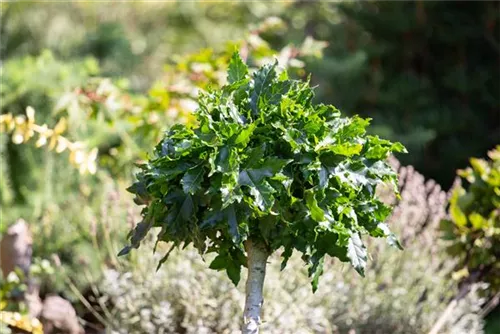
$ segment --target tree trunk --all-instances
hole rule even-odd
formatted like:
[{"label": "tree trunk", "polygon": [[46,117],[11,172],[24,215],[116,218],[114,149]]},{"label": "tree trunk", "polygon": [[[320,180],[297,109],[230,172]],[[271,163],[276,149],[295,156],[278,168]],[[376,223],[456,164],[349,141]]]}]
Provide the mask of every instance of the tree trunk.
[{"label": "tree trunk", "polygon": [[248,240],[245,242],[245,246],[247,253],[248,263],[248,276],[246,284],[246,297],[244,314],[243,319],[242,334],[255,334],[259,333],[260,318],[263,301],[263,285],[265,277],[266,264],[269,254],[265,246],[261,243],[252,240]]}]

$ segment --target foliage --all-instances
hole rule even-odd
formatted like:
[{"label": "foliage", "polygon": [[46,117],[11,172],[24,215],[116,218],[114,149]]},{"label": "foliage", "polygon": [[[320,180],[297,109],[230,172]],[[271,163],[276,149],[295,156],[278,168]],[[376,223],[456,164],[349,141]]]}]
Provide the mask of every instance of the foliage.
[{"label": "foliage", "polygon": [[173,54],[186,54],[204,48],[222,45],[225,41],[242,39],[248,29],[248,25],[258,22],[271,15],[277,15],[291,4],[274,2],[268,3],[234,2],[222,6],[218,3],[208,2],[197,3],[176,1],[149,3],[130,2],[114,3],[94,3],[75,1],[68,1],[64,3],[34,3],[12,2],[2,4],[0,31],[4,39],[0,48],[2,60],[21,58],[27,55],[38,55],[45,49],[50,49],[54,54],[68,62],[72,62],[82,57],[89,56],[98,60],[103,74],[109,77],[124,76],[130,78],[132,89],[145,91],[161,72],[164,65]]},{"label": "foliage", "polygon": [[448,250],[451,255],[459,259],[458,269],[462,269],[456,275],[461,278],[471,275],[490,284],[492,291],[497,291],[500,287],[500,145],[488,153],[491,160],[472,158],[470,160],[471,167],[458,171],[458,175],[467,182],[468,186],[459,185],[453,189],[449,207],[449,219],[442,221],[443,237],[450,242]]},{"label": "foliage", "polygon": [[19,303],[13,302],[20,300],[27,287],[23,280],[25,276],[21,269],[16,271],[12,272],[6,277],[1,277],[0,282],[0,311],[24,311],[24,306]]},{"label": "foliage", "polygon": [[[443,259],[442,253],[436,253],[433,243],[422,235],[406,242],[404,253],[389,249],[383,242],[372,243],[374,258],[364,280],[349,269],[338,270],[339,263],[325,260],[326,269],[336,266],[337,270],[326,270],[316,294],[311,293],[307,269],[301,269],[301,258],[295,253],[289,260],[292,268],[281,271],[277,256],[272,257],[266,276],[265,300],[262,329],[266,333],[347,333],[351,330],[361,334],[375,334],[392,333],[409,334],[426,333],[445,309],[449,300],[457,290],[457,283],[447,277],[455,262]],[[195,249],[190,246],[182,252],[174,252],[159,272],[152,273],[162,255],[158,253],[153,257],[139,258],[120,270],[108,270],[97,288],[101,294],[102,303],[107,303],[109,332],[138,334],[146,332],[181,333],[237,333],[244,295],[244,286],[234,289],[221,272],[202,270],[207,264],[199,258]],[[481,301],[476,290],[463,299],[440,333],[467,334],[482,334],[482,321],[479,315]],[[409,216],[393,220],[397,233],[406,230]],[[150,251],[155,244],[151,237],[143,245]],[[416,226],[414,231],[407,234],[418,235]],[[166,245],[158,245],[160,249],[167,250]],[[215,256],[207,255],[207,262]]]},{"label": "foliage", "polygon": [[[81,84],[99,71],[97,64],[91,59],[69,63],[56,59],[51,52],[44,52],[37,57],[28,56],[9,60],[2,64],[2,77],[0,98],[2,99],[0,133],[0,149],[4,158],[1,162],[2,173],[3,177],[0,183],[2,205],[22,204],[29,202],[34,192],[39,193],[41,186],[40,179],[47,179],[47,171],[37,167],[48,162],[48,157],[39,150],[30,149],[29,145],[18,145],[22,136],[23,142],[31,137],[35,130],[43,134],[41,139],[51,137],[50,146],[57,144],[60,136],[65,128],[66,132],[62,140],[67,144],[74,142],[73,138],[75,127],[74,123],[67,123],[64,119],[56,117],[52,114],[55,101],[70,87]],[[24,115],[28,105],[36,111],[38,125],[34,123],[34,113],[31,109],[29,114]],[[8,138],[2,134],[9,133],[15,129],[14,137]],[[84,149],[78,144],[78,151]],[[45,78],[42,83],[41,77]],[[53,129],[57,131],[48,131]]]},{"label": "foliage", "polygon": [[25,310],[25,306],[20,304],[24,302],[17,303],[21,298],[23,294],[27,292],[27,279],[29,279],[31,284],[37,283],[46,277],[54,274],[54,270],[51,266],[49,261],[36,258],[32,264],[30,265],[28,278],[21,269],[17,268],[6,277],[0,277],[0,310],[23,311]]},{"label": "foliage", "polygon": [[314,2],[298,1],[281,16],[290,24],[286,34],[280,36],[279,43],[286,43],[306,32],[318,39],[330,42],[323,58],[308,67],[318,88],[318,99],[324,103],[334,102],[336,106],[347,113],[355,112],[374,119],[372,131],[378,135],[402,142],[412,154],[402,157],[402,163],[413,165],[425,175],[446,187],[450,186],[456,169],[465,167],[468,157],[481,155],[500,141],[500,75],[498,59],[500,48],[500,28],[499,3],[494,1],[464,2],[457,6],[450,2],[408,1],[362,1]]},{"label": "foliage", "polygon": [[[17,333],[22,332],[22,333],[43,334],[43,327],[41,322],[37,318],[32,319],[27,315],[22,314],[13,312],[0,311],[0,328],[2,333],[5,334]],[[7,325],[8,327],[3,327]]]},{"label": "foliage", "polygon": [[[313,295],[309,289],[307,269],[281,271],[276,261],[272,261],[266,275],[268,287],[265,292],[264,318],[268,320],[262,324],[262,330],[268,333],[346,333],[353,330],[357,333],[426,333],[446,308],[450,300],[458,290],[458,283],[448,278],[455,265],[455,260],[446,257],[439,241],[439,221],[445,216],[446,194],[433,180],[427,180],[411,166],[400,166],[396,159],[390,159],[391,165],[398,171],[401,199],[397,199],[386,186],[378,190],[383,202],[397,205],[387,222],[401,238],[406,251],[398,253],[376,239],[371,241],[373,260],[367,273],[367,279],[361,279],[348,268],[341,270],[327,270],[317,294]],[[205,262],[199,259],[194,248],[189,247],[183,253],[174,252],[161,270],[151,275],[161,257],[158,253],[152,258],[136,257],[121,270],[107,271],[99,288],[103,302],[108,301],[110,330],[114,333],[135,333],[163,331],[167,333],[231,333],[237,331],[241,303],[244,298],[243,287],[236,290],[217,272],[204,271]],[[440,333],[482,333],[483,324],[479,314],[483,301],[479,296],[483,287],[475,286],[472,292],[461,301]],[[300,268],[300,258],[294,254],[290,259],[293,268]],[[149,249],[155,245],[150,235],[144,245]],[[325,266],[339,266],[334,261],[326,260]],[[158,248],[168,250],[167,245],[159,244]],[[215,255],[207,255],[207,260],[213,259]]]},{"label": "foliage", "polygon": [[66,126],[65,119],[62,117],[53,129],[49,129],[46,124],[42,126],[35,124],[35,111],[32,107],[28,107],[26,111],[26,117],[22,115],[14,117],[10,114],[0,115],[0,132],[12,133],[12,142],[15,144],[21,144],[27,142],[37,134],[38,138],[35,145],[37,147],[41,147],[48,144],[49,150],[55,150],[58,154],[66,150],[70,151],[70,162],[78,167],[81,174],[88,172],[95,175],[96,169],[95,160],[97,156],[97,149],[93,149],[90,153],[85,152],[82,143],[70,141],[61,135],[65,130]]},{"label": "foliage", "polygon": [[136,195],[136,204],[147,204],[143,211],[143,219],[131,234],[131,245],[123,248],[122,255],[139,246],[140,242],[153,226],[162,227],[157,241],[173,242],[174,246],[193,244],[201,254],[216,252],[217,256],[210,265],[211,269],[225,270],[235,285],[240,280],[240,269],[246,262],[242,241],[253,238],[264,241],[271,252],[284,247],[283,268],[294,249],[302,252],[304,261],[309,264],[315,291],[322,269],[323,259],[326,254],[351,263],[363,275],[368,254],[359,235],[367,233],[376,237],[384,236],[395,246],[399,245],[395,237],[383,222],[391,210],[375,197],[376,185],[388,181],[396,189],[397,176],[384,161],[390,153],[404,151],[404,147],[364,133],[369,120],[358,118],[342,118],[339,111],[332,106],[311,104],[313,92],[308,83],[289,79],[285,70],[277,74],[277,63],[264,65],[249,78],[248,69],[236,52],[230,61],[227,86],[200,94],[195,128],[176,124],[156,147],[155,155],[147,164],[141,165],[138,180],[129,190]]},{"label": "foliage", "polygon": [[[37,107],[45,107],[40,102],[46,102],[48,98],[58,98],[68,87],[72,87],[82,84],[90,77],[98,74],[99,70],[99,64],[92,58],[86,58],[71,62],[67,62],[57,58],[50,50],[42,50],[39,55],[35,56],[27,55],[23,57],[16,58],[5,61],[2,65],[3,74],[1,84],[2,89],[0,93],[2,100],[2,113],[9,109],[12,113],[17,114],[23,111],[26,105],[34,104]],[[18,107],[24,103],[24,107]],[[39,78],[44,78],[43,82]],[[44,108],[44,113],[48,108]]]}]

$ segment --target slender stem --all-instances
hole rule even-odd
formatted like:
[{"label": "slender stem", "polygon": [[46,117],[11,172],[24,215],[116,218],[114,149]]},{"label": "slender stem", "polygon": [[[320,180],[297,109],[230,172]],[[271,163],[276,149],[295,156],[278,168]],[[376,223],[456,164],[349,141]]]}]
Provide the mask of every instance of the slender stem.
[{"label": "slender stem", "polygon": [[258,334],[259,330],[261,310],[263,302],[263,289],[267,260],[269,253],[264,244],[251,240],[247,240],[245,243],[245,247],[247,252],[248,264],[248,276],[246,284],[246,298],[242,329],[242,334]]},{"label": "slender stem", "polygon": [[450,316],[457,305],[458,304],[458,300],[456,298],[452,300],[443,313],[431,329],[428,334],[436,334],[440,333],[441,328],[443,327]]}]

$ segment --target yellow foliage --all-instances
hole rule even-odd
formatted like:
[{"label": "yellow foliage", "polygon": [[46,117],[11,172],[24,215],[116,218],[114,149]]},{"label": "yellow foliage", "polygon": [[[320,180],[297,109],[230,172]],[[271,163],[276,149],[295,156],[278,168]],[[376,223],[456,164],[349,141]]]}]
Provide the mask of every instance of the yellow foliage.
[{"label": "yellow foliage", "polygon": [[26,115],[14,116],[9,113],[0,115],[0,133],[6,133],[11,134],[11,139],[14,144],[22,144],[27,142],[34,137],[38,137],[34,145],[37,147],[47,146],[49,150],[55,150],[58,154],[68,149],[70,163],[77,167],[82,174],[88,173],[95,174],[97,168],[96,164],[97,152],[97,147],[89,151],[82,142],[73,142],[62,136],[67,127],[67,122],[65,118],[61,118],[52,130],[45,124],[41,125],[35,124],[35,110],[29,106],[26,110]]},{"label": "yellow foliage", "polygon": [[20,329],[29,333],[36,334],[43,334],[43,327],[40,321],[35,318],[31,318],[27,315],[23,315],[16,312],[12,312],[0,311],[0,321],[6,324],[11,327],[15,328]]}]

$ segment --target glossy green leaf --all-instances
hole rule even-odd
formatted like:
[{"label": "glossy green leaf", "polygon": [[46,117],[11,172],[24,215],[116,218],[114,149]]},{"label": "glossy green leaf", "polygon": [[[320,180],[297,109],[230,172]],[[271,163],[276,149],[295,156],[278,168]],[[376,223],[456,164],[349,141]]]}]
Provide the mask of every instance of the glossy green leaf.
[{"label": "glossy green leaf", "polygon": [[325,219],[324,211],[319,207],[313,191],[314,190],[309,190],[305,192],[305,196],[307,207],[309,208],[311,217],[316,221],[319,222],[323,222]]},{"label": "glossy green leaf", "polygon": [[181,181],[181,183],[183,187],[184,192],[187,194],[194,194],[199,190],[201,189],[201,183],[203,180],[204,170],[202,166],[200,166],[189,170],[184,176]]},{"label": "glossy green leaf", "polygon": [[220,254],[216,256],[210,264],[209,267],[210,269],[219,270],[225,269],[227,267],[229,260],[228,256],[224,253],[225,254]]},{"label": "glossy green leaf", "polygon": [[231,58],[231,60],[229,64],[228,73],[228,82],[231,84],[239,81],[244,79],[248,72],[248,68],[241,58],[238,52],[234,52]]},{"label": "glossy green leaf", "polygon": [[267,94],[270,90],[272,84],[276,77],[276,73],[275,69],[277,65],[277,61],[273,64],[267,64],[255,72],[253,77],[254,81],[254,88],[251,96],[251,100],[250,104],[252,109],[254,113],[257,113],[260,109],[259,105],[261,98]]}]

